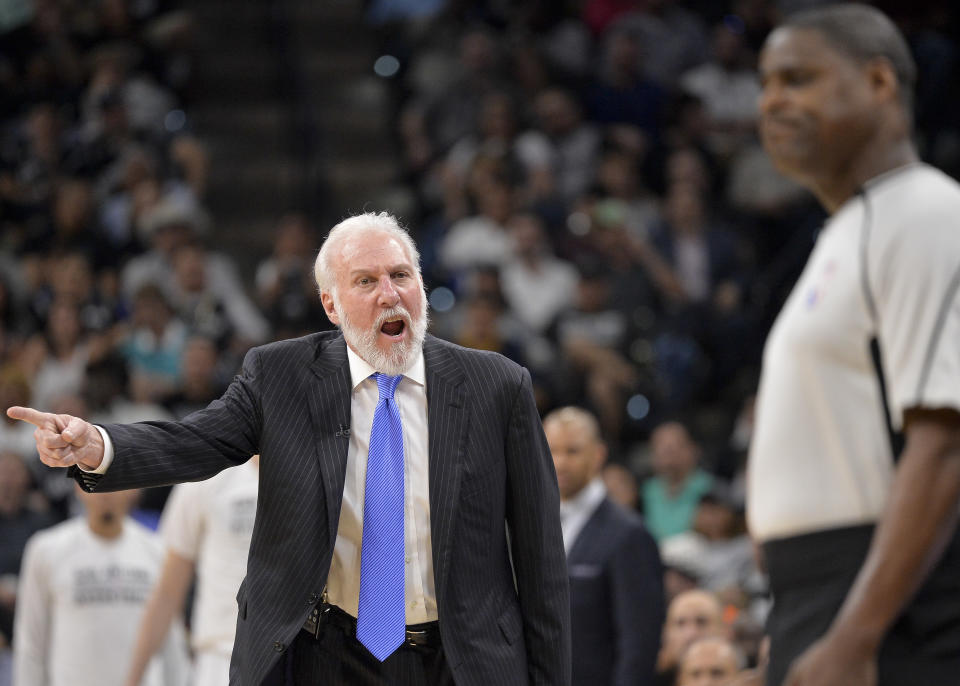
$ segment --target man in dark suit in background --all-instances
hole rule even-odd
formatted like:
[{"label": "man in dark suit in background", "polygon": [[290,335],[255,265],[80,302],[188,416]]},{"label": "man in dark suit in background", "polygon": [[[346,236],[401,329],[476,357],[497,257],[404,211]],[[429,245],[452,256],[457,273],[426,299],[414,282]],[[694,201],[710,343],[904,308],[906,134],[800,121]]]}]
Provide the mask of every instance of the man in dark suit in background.
[{"label": "man in dark suit in background", "polygon": [[391,215],[368,213],[346,219],[331,230],[317,258],[315,273],[325,311],[342,332],[324,332],[251,349],[240,373],[220,400],[180,421],[96,426],[74,417],[11,407],[9,416],[36,424],[38,450],[45,464],[69,467],[86,490],[112,490],[199,480],[260,454],[260,494],[246,577],[238,593],[239,613],[230,684],[524,684],[563,685],[570,681],[569,607],[554,468],[535,407],[528,371],[498,355],[465,349],[426,335],[427,305],[415,243]]},{"label": "man in dark suit in background", "polygon": [[557,472],[561,499],[560,511],[570,584],[572,638],[576,651],[573,655],[573,685],[582,686],[652,684],[664,617],[663,573],[656,543],[637,515],[623,509],[608,498],[600,474],[608,450],[600,437],[598,421],[589,413],[576,407],[565,407],[550,413],[544,420],[544,428]]}]

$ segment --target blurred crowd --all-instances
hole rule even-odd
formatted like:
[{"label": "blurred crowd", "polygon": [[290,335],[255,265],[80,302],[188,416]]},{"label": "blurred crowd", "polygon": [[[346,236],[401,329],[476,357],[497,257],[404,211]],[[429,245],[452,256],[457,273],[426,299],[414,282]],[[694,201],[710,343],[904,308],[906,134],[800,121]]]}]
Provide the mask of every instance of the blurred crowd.
[{"label": "blurred crowd", "polygon": [[[743,522],[743,468],[752,425],[752,400],[764,335],[806,258],[824,214],[808,195],[773,170],[756,137],[757,51],[779,15],[801,0],[607,0],[502,2],[370,1],[365,10],[382,54],[396,56],[401,69],[390,81],[396,146],[410,200],[402,217],[421,248],[434,334],[464,345],[498,351],[530,368],[541,411],[574,404],[594,413],[611,456],[602,474],[611,499],[642,513],[664,564],[668,607],[658,670],[674,673],[696,637],[722,637],[722,646],[703,641],[697,650],[740,667],[757,663],[766,601],[763,575]],[[169,0],[37,0],[0,3],[0,407],[24,405],[105,422],[181,417],[219,397],[251,345],[328,328],[312,279],[312,262],[326,229],[296,211],[277,219],[272,254],[262,256],[254,274],[241,276],[228,247],[211,241],[216,220],[203,203],[210,165],[202,140],[189,126],[190,105],[203,95],[192,88],[194,24],[189,13]],[[35,457],[31,426],[0,418],[0,650],[10,644],[21,555],[31,535],[79,511],[70,481],[45,469]],[[917,129],[922,155],[955,176],[960,172],[960,108],[952,84],[957,76],[956,16],[939,6],[898,16],[918,60]],[[154,527],[167,492],[150,490],[137,503],[137,518]]]}]

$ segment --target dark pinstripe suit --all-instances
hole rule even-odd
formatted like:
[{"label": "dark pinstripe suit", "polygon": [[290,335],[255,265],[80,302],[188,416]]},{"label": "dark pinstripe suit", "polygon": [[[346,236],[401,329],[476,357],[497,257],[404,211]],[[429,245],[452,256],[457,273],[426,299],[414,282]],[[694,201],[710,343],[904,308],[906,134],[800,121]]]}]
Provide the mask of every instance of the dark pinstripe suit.
[{"label": "dark pinstripe suit", "polygon": [[[564,685],[570,682],[570,640],[568,586],[559,522],[559,502],[554,468],[533,400],[528,372],[501,356],[462,348],[429,336],[424,345],[428,402],[429,480],[434,573],[443,647],[456,683],[481,685],[534,684]],[[158,422],[105,426],[114,444],[115,458],[106,474],[98,480],[73,472],[82,483],[103,491],[199,480],[260,453],[260,495],[246,578],[238,593],[239,615],[230,684],[258,685],[296,636],[324,586],[337,531],[349,440],[338,427],[350,424],[351,383],[345,342],[339,332],[325,332],[255,348],[248,353],[241,373],[219,401],[177,423]]]}]

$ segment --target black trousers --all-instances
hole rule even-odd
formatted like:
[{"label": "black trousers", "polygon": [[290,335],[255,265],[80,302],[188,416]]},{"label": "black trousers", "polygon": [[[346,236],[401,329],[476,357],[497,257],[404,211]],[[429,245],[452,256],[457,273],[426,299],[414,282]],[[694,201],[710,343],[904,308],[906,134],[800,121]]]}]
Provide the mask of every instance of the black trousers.
[{"label": "black trousers", "polygon": [[[781,686],[792,661],[826,632],[840,608],[866,556],[874,529],[872,525],[833,529],[764,543],[764,549],[774,603],[768,619],[767,630],[771,641],[766,686]],[[878,667],[880,686],[957,686],[960,682],[960,537],[956,531],[943,556],[889,632],[881,648]]]},{"label": "black trousers", "polygon": [[337,625],[325,625],[318,640],[302,630],[293,644],[290,656],[289,672],[294,686],[452,686],[454,682],[441,647],[415,647],[403,645],[381,663],[349,632]]}]

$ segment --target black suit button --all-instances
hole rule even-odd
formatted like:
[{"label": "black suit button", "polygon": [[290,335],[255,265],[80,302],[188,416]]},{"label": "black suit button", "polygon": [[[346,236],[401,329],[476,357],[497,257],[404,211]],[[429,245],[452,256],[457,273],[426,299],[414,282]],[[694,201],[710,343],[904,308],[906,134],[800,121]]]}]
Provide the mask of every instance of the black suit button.
[{"label": "black suit button", "polygon": [[319,597],[316,593],[312,593],[309,597],[307,601],[307,605],[312,605],[316,604],[319,599]]},{"label": "black suit button", "polygon": [[285,648],[285,645],[281,642],[278,641],[274,643],[274,648],[276,652],[283,652]]}]

